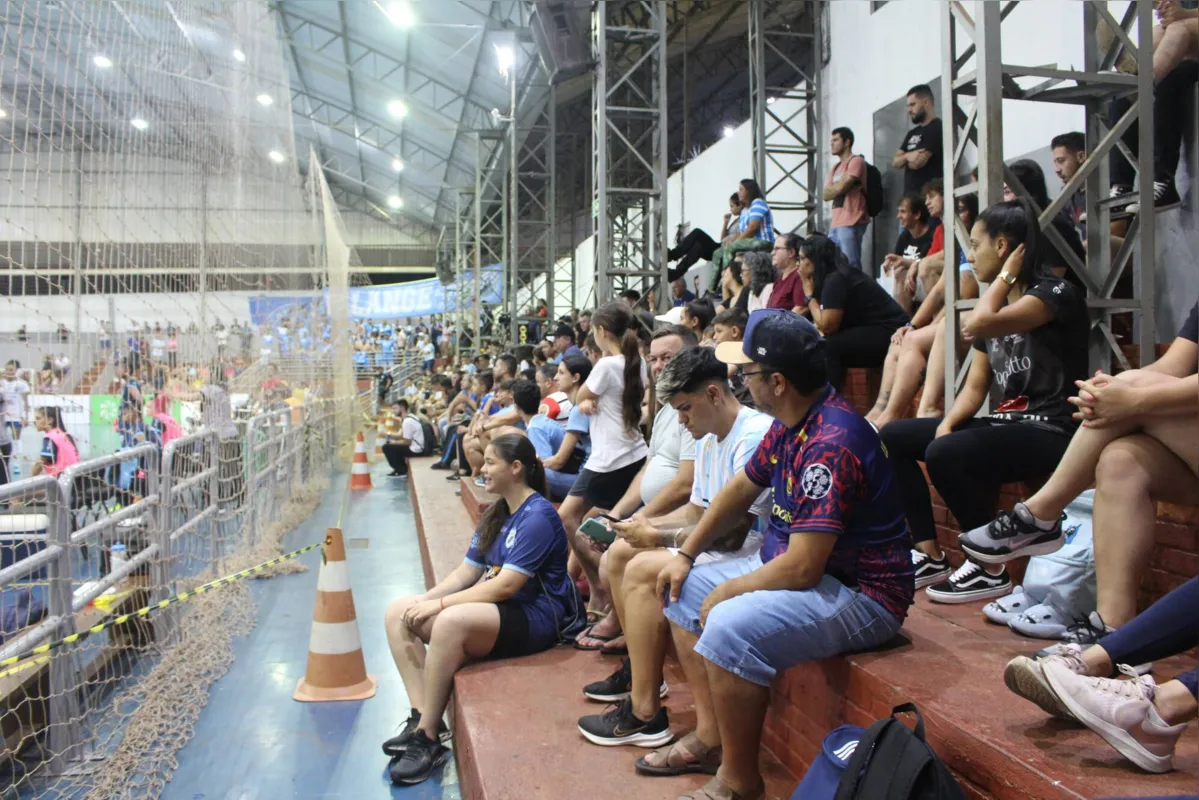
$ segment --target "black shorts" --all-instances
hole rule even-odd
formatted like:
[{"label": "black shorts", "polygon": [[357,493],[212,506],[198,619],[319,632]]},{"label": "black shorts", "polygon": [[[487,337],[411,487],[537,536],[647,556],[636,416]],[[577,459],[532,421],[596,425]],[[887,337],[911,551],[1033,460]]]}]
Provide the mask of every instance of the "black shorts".
[{"label": "black shorts", "polygon": [[581,496],[589,506],[604,509],[611,509],[619,502],[644,464],[646,460],[643,458],[633,463],[610,472],[594,472],[584,467],[580,472],[570,492],[570,496]]},{"label": "black shorts", "polygon": [[529,624],[527,614],[522,606],[504,602],[496,603],[500,617],[499,630],[494,645],[487,658],[492,659],[518,657],[535,653],[547,649],[554,643],[536,642],[531,640]]}]

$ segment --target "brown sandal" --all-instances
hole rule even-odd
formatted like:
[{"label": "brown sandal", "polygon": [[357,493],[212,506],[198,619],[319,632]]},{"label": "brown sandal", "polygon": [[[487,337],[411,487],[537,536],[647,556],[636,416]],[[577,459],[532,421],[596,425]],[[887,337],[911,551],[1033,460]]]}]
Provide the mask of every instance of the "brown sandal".
[{"label": "brown sandal", "polygon": [[673,776],[694,773],[699,773],[715,775],[722,761],[722,751],[720,746],[708,746],[701,741],[694,731],[685,734],[671,744],[654,750],[636,762],[635,767],[639,773],[654,776]]},{"label": "brown sandal", "polygon": [[677,800],[763,800],[765,796],[765,783],[759,785],[757,789],[744,794],[735,792],[718,777],[713,777],[709,782],[696,791],[680,796]]}]

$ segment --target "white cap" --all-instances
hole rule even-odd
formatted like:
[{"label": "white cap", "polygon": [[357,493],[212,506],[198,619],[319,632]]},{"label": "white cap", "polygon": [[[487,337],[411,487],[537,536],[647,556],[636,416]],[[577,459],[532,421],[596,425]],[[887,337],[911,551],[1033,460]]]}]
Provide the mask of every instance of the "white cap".
[{"label": "white cap", "polygon": [[675,306],[665,313],[655,316],[655,320],[674,325],[682,324],[683,306]]}]

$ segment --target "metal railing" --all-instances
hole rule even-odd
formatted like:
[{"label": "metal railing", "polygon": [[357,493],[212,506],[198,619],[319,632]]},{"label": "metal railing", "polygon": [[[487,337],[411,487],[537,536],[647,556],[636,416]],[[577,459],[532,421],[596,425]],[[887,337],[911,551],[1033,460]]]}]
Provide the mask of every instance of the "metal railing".
[{"label": "metal railing", "polygon": [[[0,486],[0,548],[5,556],[0,571],[0,609],[11,613],[19,595],[36,595],[40,608],[15,630],[3,630],[0,661],[18,659],[14,664],[0,665],[0,717],[5,717],[0,759],[15,759],[35,741],[41,742],[37,773],[59,777],[112,746],[114,684],[137,679],[138,671],[126,664],[125,674],[113,679],[113,669],[93,663],[116,652],[133,659],[160,655],[179,639],[186,620],[179,604],[96,636],[37,653],[34,649],[86,630],[118,613],[127,614],[168,598],[201,582],[246,566],[264,541],[264,532],[279,521],[291,494],[328,467],[335,456],[336,400],[314,399],[300,406],[262,413],[240,424],[238,436],[222,440],[208,427],[158,448],[148,443],[72,465],[55,478],[44,474]],[[25,779],[13,770],[13,785]],[[0,777],[0,793],[11,788]],[[29,712],[32,697],[40,710]],[[13,614],[3,613],[8,628]]]}]

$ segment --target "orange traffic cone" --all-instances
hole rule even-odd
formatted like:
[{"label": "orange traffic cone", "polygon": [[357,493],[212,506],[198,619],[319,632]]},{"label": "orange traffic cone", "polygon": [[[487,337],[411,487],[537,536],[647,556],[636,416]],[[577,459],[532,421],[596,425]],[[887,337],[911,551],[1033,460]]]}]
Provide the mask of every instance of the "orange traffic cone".
[{"label": "orange traffic cone", "polygon": [[330,527],[323,547],[306,674],[299,681],[293,695],[294,700],[305,702],[364,700],[376,695],[377,679],[367,674],[359,634],[341,529]]},{"label": "orange traffic cone", "polygon": [[349,488],[353,490],[363,490],[373,488],[371,480],[363,434],[360,430],[357,435],[352,462],[351,473]]}]

